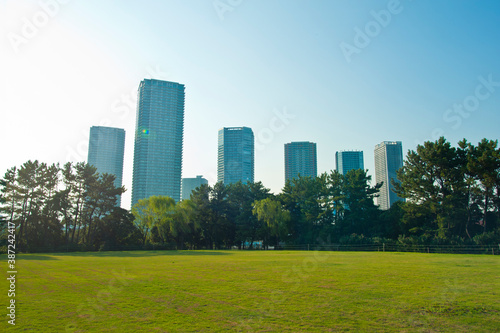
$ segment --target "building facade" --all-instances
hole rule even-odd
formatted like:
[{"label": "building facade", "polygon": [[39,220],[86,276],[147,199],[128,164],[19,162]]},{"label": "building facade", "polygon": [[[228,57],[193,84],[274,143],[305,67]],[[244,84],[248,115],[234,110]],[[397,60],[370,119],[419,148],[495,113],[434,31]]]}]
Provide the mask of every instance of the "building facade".
[{"label": "building facade", "polygon": [[218,151],[217,174],[217,181],[226,184],[226,185],[240,181],[243,183],[254,182],[254,135],[252,129],[247,127],[224,127],[218,131]]},{"label": "building facade", "polygon": [[285,182],[300,175],[306,177],[317,177],[317,154],[316,143],[310,142],[292,142],[284,145],[285,165]]},{"label": "building facade", "polygon": [[180,199],[182,164],[185,88],[183,84],[173,82],[150,79],[146,79],[140,82],[138,91],[137,112],[135,135],[132,192],[132,206],[140,200],[155,195],[171,196],[177,203]]},{"label": "building facade", "polygon": [[383,182],[377,202],[381,210],[388,210],[397,200],[405,200],[398,197],[396,193],[393,191],[394,187],[391,182],[392,180],[397,181],[397,175],[396,173],[403,165],[402,143],[399,141],[385,141],[375,146],[374,154],[375,160],[375,175],[377,183]]},{"label": "building facade", "polygon": [[354,169],[360,169],[364,170],[363,151],[341,151],[335,153],[336,159],[336,170],[340,173],[344,175],[349,171]]},{"label": "building facade", "polygon": [[207,180],[200,175],[195,178],[183,178],[182,180],[181,195],[181,200],[191,199],[190,198],[192,191],[204,184],[208,184],[208,180]]},{"label": "building facade", "polygon": [[[115,175],[114,187],[121,187],[122,185],[125,139],[125,130],[118,128],[98,126],[92,126],[90,129],[88,153],[87,163],[94,166],[100,174],[106,173]],[[121,206],[121,197],[117,196],[117,205]]]}]

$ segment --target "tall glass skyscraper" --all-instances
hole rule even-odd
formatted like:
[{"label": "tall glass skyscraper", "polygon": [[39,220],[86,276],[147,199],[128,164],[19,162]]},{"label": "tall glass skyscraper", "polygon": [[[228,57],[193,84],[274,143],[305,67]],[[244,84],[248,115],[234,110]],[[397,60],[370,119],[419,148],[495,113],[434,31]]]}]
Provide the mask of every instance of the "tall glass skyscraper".
[{"label": "tall glass skyscraper", "polygon": [[218,182],[222,182],[226,185],[240,181],[244,183],[250,182],[254,182],[254,135],[252,129],[247,127],[226,127],[219,130],[218,135],[218,164],[217,168],[218,176]]},{"label": "tall glass skyscraper", "polygon": [[355,169],[360,169],[364,170],[363,151],[341,151],[336,153],[336,170],[341,174],[345,175],[349,171]]},{"label": "tall glass skyscraper", "polygon": [[[87,163],[96,167],[97,171],[102,174],[107,173],[115,175],[115,187],[122,187],[123,165],[125,141],[125,129],[97,126],[92,126],[90,129],[88,156]],[[120,206],[121,202],[121,197],[117,196],[117,205]]]},{"label": "tall glass skyscraper", "polygon": [[405,200],[398,197],[396,193],[393,190],[393,186],[391,180],[397,181],[397,176],[396,171],[400,169],[403,165],[402,143],[399,141],[385,141],[375,146],[374,154],[375,160],[375,175],[377,183],[383,182],[377,201],[380,209],[385,210],[389,209],[393,203],[399,200]]},{"label": "tall glass skyscraper", "polygon": [[183,178],[182,181],[181,196],[182,200],[190,199],[190,198],[192,191],[204,184],[208,184],[208,180],[207,180],[200,175],[195,178]]},{"label": "tall glass skyscraper", "polygon": [[308,142],[292,142],[284,145],[285,165],[285,182],[289,179],[296,178],[300,173],[300,176],[304,176],[317,177],[317,154],[316,143]]},{"label": "tall glass skyscraper", "polygon": [[185,88],[183,84],[172,82],[149,79],[145,79],[140,84],[138,91],[137,114],[135,134],[134,156],[132,190],[132,206],[141,199],[156,195],[171,196],[177,203],[180,199],[182,163]]}]

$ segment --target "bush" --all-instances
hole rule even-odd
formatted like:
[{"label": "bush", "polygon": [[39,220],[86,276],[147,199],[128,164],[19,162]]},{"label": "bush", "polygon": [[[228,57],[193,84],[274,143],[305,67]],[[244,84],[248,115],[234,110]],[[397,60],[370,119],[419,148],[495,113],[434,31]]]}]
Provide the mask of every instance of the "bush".
[{"label": "bush", "polygon": [[500,244],[500,230],[497,229],[497,230],[480,234],[477,235],[472,238],[473,242],[478,245],[485,245]]}]

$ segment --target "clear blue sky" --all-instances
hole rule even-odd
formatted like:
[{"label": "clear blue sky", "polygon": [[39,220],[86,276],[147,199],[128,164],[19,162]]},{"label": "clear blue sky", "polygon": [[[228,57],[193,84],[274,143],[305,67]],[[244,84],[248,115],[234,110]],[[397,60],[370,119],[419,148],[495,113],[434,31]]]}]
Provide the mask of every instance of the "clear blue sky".
[{"label": "clear blue sky", "polygon": [[500,1],[426,0],[374,1],[238,0],[155,0],[133,1],[61,0],[21,1],[0,1],[0,78],[1,142],[0,173],[31,159],[49,162],[85,161],[87,157],[88,133],[92,125],[104,125],[125,128],[127,137],[123,183],[128,190],[121,202],[129,209],[131,183],[137,86],[143,78],[155,78],[184,83],[186,91],[183,177],[205,176],[213,184],[216,180],[217,130],[225,126],[247,126],[253,128],[257,143],[255,178],[278,194],[284,183],[284,144],[293,141],[317,142],[319,173],[335,169],[335,150],[364,150],[365,167],[374,176],[373,148],[382,141],[402,140],[404,153],[426,140],[434,140],[441,134],[454,144],[464,137],[475,144],[482,138],[499,139],[500,133]]}]

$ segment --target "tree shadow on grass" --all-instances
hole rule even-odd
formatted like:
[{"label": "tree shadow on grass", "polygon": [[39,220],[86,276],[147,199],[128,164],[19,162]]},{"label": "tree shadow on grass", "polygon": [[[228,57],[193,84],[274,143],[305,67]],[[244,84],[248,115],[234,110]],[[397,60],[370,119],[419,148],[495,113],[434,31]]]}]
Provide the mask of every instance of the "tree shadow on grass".
[{"label": "tree shadow on grass", "polygon": [[17,254],[16,256],[16,260],[59,260],[58,258],[51,255],[41,254]]},{"label": "tree shadow on grass", "polygon": [[125,258],[134,257],[143,257],[166,256],[195,256],[218,255],[231,255],[233,254],[226,251],[186,250],[182,251],[172,250],[152,250],[150,251],[113,251],[91,252],[67,252],[61,253],[39,254],[20,254],[16,256],[16,259],[32,260],[60,260],[56,257],[121,257]]},{"label": "tree shadow on grass", "polygon": [[180,256],[184,255],[189,256],[219,255],[230,255],[231,253],[224,252],[220,251],[186,250],[151,250],[149,251],[113,251],[93,252],[89,252],[71,253],[71,255],[95,256],[106,257],[140,257],[163,256]]}]

